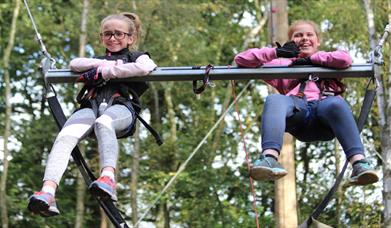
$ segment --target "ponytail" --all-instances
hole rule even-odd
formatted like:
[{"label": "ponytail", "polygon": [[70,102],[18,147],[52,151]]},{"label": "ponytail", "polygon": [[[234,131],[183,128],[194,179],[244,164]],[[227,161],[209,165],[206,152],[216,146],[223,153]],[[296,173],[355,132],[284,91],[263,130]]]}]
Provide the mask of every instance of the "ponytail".
[{"label": "ponytail", "polygon": [[135,45],[141,38],[141,32],[142,26],[141,21],[138,15],[134,13],[124,12],[123,12],[119,14],[122,15],[130,19],[133,23],[133,25],[130,25],[131,32],[134,36],[135,41]]}]

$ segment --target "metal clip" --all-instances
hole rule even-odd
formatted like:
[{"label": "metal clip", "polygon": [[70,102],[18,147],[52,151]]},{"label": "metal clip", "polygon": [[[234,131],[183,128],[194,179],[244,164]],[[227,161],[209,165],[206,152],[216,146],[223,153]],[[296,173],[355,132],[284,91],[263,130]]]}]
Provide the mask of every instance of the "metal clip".
[{"label": "metal clip", "polygon": [[308,81],[314,81],[315,82],[319,80],[319,77],[315,76],[314,77],[311,73],[308,78]]},{"label": "metal clip", "polygon": [[99,115],[102,115],[107,108],[108,104],[107,104],[105,99],[104,98],[101,104],[100,103],[98,110],[99,108]]}]

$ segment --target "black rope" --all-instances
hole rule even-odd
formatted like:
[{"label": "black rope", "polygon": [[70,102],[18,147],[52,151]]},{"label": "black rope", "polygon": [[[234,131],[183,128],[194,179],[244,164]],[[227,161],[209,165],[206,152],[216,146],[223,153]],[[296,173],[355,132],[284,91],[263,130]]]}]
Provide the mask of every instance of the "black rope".
[{"label": "black rope", "polygon": [[203,84],[201,86],[197,88],[197,80],[194,80],[193,83],[193,92],[196,94],[200,94],[205,90],[206,86],[210,85],[210,79],[209,75],[210,71],[211,70],[215,67],[211,64],[208,64],[205,69],[205,73],[202,82]]}]

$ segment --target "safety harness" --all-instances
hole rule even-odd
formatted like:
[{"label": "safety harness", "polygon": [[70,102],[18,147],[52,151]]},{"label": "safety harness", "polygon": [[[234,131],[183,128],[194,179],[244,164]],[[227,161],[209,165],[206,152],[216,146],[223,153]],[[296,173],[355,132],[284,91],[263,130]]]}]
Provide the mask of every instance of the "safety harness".
[{"label": "safety harness", "polygon": [[294,95],[297,97],[303,98],[304,96],[304,91],[307,84],[307,82],[311,81],[315,82],[320,91],[319,98],[320,99],[326,96],[335,96],[340,95],[346,91],[346,86],[339,80],[341,79],[331,78],[321,78],[314,76],[311,74],[306,78],[294,80],[291,83],[289,87],[289,91],[296,87],[299,83],[300,85],[298,94]]},{"label": "safety harness", "polygon": [[[140,101],[140,97],[149,87],[146,82],[120,82],[108,81],[101,86],[92,86],[84,85],[77,96],[77,102],[80,104],[80,108],[91,108],[94,112],[95,116],[98,117],[101,112],[99,112],[99,107],[104,107],[103,111],[115,104],[120,104],[126,106],[132,114],[135,117],[145,126],[154,137],[158,145],[161,145],[163,142],[161,137],[156,130],[149,125],[139,114],[142,110],[142,106]],[[97,59],[116,60],[121,60],[125,63],[135,62],[138,57],[144,54],[150,55],[146,52],[131,52],[126,48],[118,52],[112,52],[106,51],[106,55],[97,57]],[[133,135],[135,131],[135,125],[134,122],[121,134],[116,137],[118,138],[124,138]]]}]

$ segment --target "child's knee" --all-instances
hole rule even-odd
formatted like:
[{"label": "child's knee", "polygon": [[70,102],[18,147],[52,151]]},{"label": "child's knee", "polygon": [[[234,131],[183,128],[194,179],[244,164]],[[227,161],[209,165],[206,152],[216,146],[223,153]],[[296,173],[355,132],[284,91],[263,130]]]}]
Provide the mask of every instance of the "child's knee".
[{"label": "child's knee", "polygon": [[104,115],[100,116],[100,117],[96,119],[95,124],[95,129],[106,128],[107,128],[111,129],[112,127],[112,119],[107,115]]},{"label": "child's knee", "polygon": [[321,109],[322,109],[322,112],[325,112],[329,114],[330,115],[338,115],[342,113],[340,112],[344,112],[349,111],[349,106],[348,108],[347,104],[342,98],[332,96],[334,97],[329,97]]},{"label": "child's knee", "polygon": [[265,101],[265,105],[268,105],[281,104],[281,102],[284,100],[282,99],[288,98],[284,95],[278,94],[272,94],[267,96]]}]

